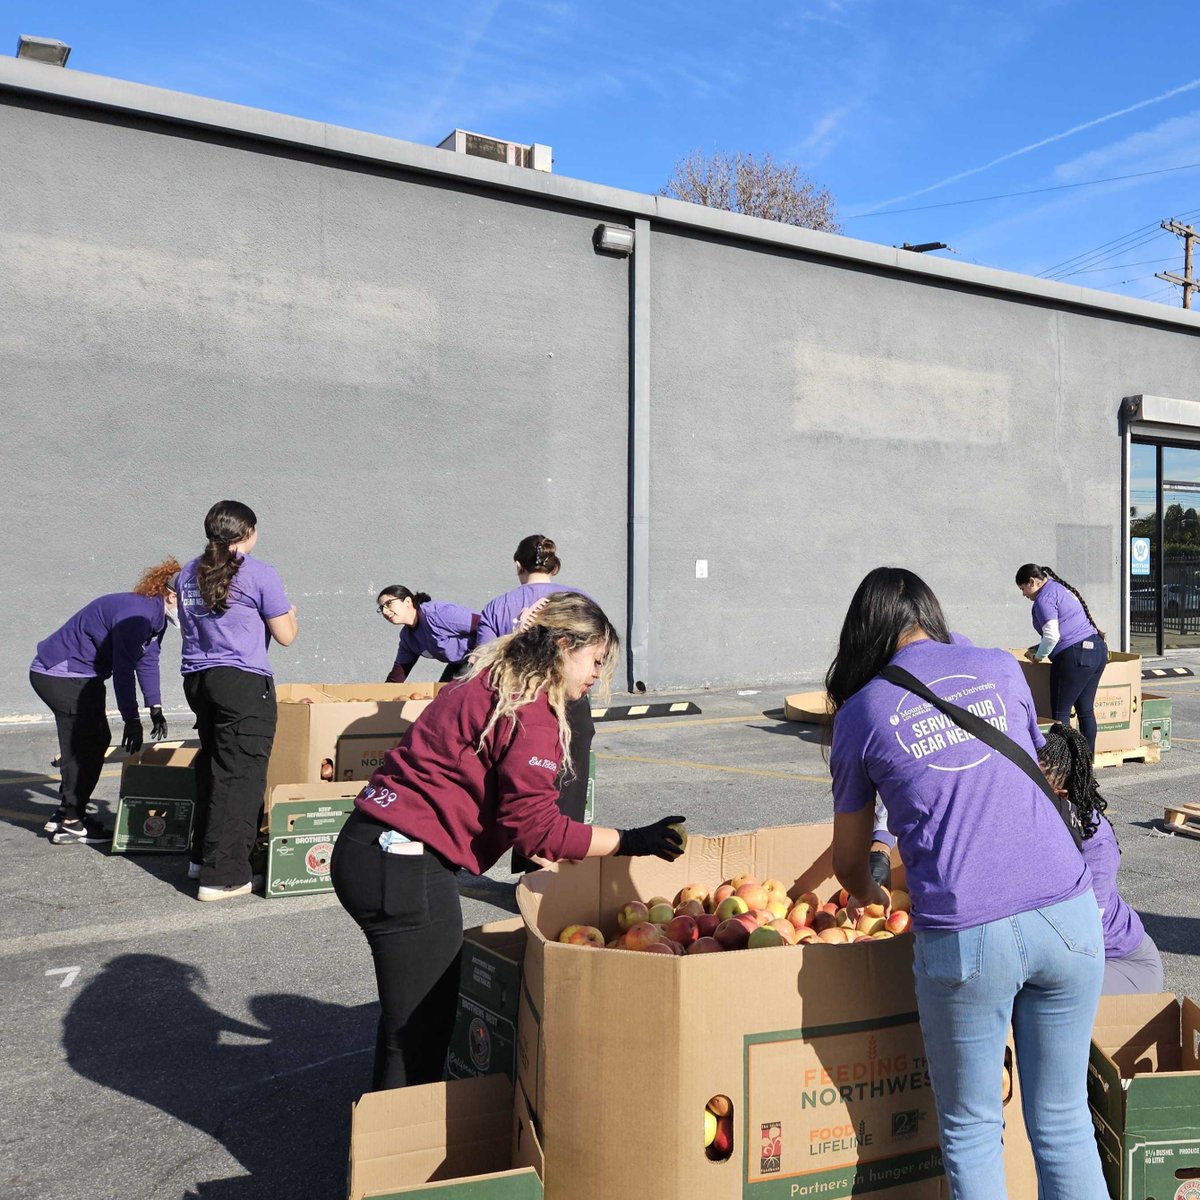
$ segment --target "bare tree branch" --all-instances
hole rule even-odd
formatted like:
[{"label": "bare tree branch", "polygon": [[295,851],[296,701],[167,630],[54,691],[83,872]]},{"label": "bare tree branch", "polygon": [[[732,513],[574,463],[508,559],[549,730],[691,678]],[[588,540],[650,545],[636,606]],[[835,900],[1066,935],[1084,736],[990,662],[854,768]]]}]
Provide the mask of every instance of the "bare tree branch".
[{"label": "bare tree branch", "polygon": [[715,151],[710,158],[697,150],[676,162],[671,176],[658,194],[687,202],[817,230],[840,233],[842,228],[836,217],[836,203],[832,193],[803,174],[796,163],[777,162],[768,152],[757,158],[751,153]]}]

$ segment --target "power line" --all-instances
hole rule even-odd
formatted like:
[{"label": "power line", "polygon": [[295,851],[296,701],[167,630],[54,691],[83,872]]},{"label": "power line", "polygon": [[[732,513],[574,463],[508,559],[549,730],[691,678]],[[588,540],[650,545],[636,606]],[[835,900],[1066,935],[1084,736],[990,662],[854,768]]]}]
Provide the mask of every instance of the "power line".
[{"label": "power line", "polygon": [[[1152,241],[1162,234],[1161,223],[1152,223],[1134,230],[1130,233],[1110,240],[1093,249],[1076,255],[1039,272],[1039,277],[1062,278],[1085,267],[1096,267],[1105,260],[1133,250]],[[1186,220],[1200,213],[1200,209],[1180,215],[1182,220]],[[1066,267],[1071,267],[1071,272],[1063,272]]]},{"label": "power line", "polygon": [[867,219],[880,216],[904,214],[1032,195],[1147,177],[1200,168],[1200,163],[1191,163],[1149,171],[1044,187],[928,205],[897,209],[884,209],[868,213],[846,215],[842,220]]},{"label": "power line", "polygon": [[1059,279],[1065,279],[1077,274],[1102,272],[1120,270],[1133,266],[1157,264],[1167,262],[1174,261],[1174,256],[1168,256],[1149,260],[1141,260],[1130,263],[1113,264],[1108,266],[1089,267],[1062,273],[1055,277]]}]

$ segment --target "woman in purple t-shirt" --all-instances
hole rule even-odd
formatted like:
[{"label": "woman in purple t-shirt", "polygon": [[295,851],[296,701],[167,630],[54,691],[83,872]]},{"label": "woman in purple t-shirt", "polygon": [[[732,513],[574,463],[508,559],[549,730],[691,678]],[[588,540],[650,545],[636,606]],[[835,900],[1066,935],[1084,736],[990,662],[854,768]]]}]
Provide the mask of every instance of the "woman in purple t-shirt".
[{"label": "woman in purple t-shirt", "polygon": [[1027,563],[1018,568],[1015,580],[1022,594],[1033,602],[1032,617],[1033,625],[1041,640],[1033,652],[1034,659],[1050,658],[1050,713],[1056,722],[1069,725],[1071,710],[1075,709],[1079,726],[1094,754],[1097,731],[1094,710],[1094,701],[1100,678],[1108,661],[1103,632],[1098,629],[1080,593],[1048,567]]},{"label": "woman in purple t-shirt", "polygon": [[[554,541],[542,534],[532,534],[522,539],[513,555],[518,587],[493,598],[481,610],[476,642],[481,646],[501,636],[516,632],[522,615],[545,597],[561,592],[580,592],[576,589],[553,582],[561,567]],[[590,753],[595,731],[589,700],[586,696],[568,703],[567,714],[571,735],[573,776],[565,779],[560,789],[559,808],[568,817],[577,821],[583,820],[586,808]],[[535,869],[536,865],[514,850],[512,864],[514,873]]]},{"label": "woman in purple t-shirt", "polygon": [[1113,827],[1104,814],[1107,803],[1101,795],[1094,774],[1091,747],[1080,731],[1056,722],[1045,735],[1045,744],[1039,752],[1039,761],[1050,785],[1071,803],[1079,819],[1083,839],[1082,853],[1091,871],[1104,934],[1105,968],[1102,994],[1161,993],[1164,985],[1164,972],[1159,950],[1145,929],[1137,912],[1123,898],[1116,887],[1121,855]]},{"label": "woman in purple t-shirt", "polygon": [[189,878],[199,878],[198,900],[213,901],[250,893],[252,886],[250,859],[258,828],[276,722],[276,699],[267,652],[270,640],[289,646],[297,635],[296,613],[274,568],[250,557],[257,541],[257,519],[252,508],[228,499],[212,506],[204,520],[208,542],[203,554],[183,567],[178,584],[184,694],[196,716],[200,750],[195,761],[197,800],[190,852]]},{"label": "woman in purple t-shirt", "polygon": [[439,680],[446,682],[456,677],[466,664],[466,658],[476,644],[480,615],[452,602],[432,600],[428,594],[411,590],[401,585],[391,585],[381,590],[377,598],[377,611],[392,625],[401,627],[396,658],[385,682],[402,684],[418,658],[425,656],[447,664]]},{"label": "woman in purple t-shirt", "polygon": [[927,701],[878,676],[889,663],[906,670],[943,699],[971,711],[1004,733],[1033,761],[1042,742],[1029,689],[1011,653],[954,643],[937,600],[923,580],[901,568],[878,568],[865,577],[851,601],[826,683],[834,714],[830,758],[834,803],[833,864],[838,880],[861,904],[887,902],[867,867],[877,798],[883,799],[905,868],[912,901],[916,997],[938,1117],[944,1166],[954,1200],[992,1200],[1005,1194],[1002,1137],[1004,1119],[999,1074],[1011,1022],[1026,1114],[1043,1200],[1078,1200],[1105,1195],[1105,1184],[1089,1115],[1086,1087],[1091,1031],[1103,977],[1103,936],[1090,873],[1055,805],[1016,763],[980,743]]}]

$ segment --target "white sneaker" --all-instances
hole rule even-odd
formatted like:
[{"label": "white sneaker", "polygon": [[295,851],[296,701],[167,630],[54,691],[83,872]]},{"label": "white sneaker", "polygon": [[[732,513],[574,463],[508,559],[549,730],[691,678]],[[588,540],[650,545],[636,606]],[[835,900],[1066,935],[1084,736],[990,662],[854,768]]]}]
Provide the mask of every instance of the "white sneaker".
[{"label": "white sneaker", "polygon": [[252,883],[248,881],[240,885],[214,886],[200,886],[197,895],[197,899],[202,902],[222,900],[250,894],[252,890]]},{"label": "white sneaker", "polygon": [[199,878],[201,873],[202,867],[201,863],[189,861],[187,873],[188,880],[195,880]]}]

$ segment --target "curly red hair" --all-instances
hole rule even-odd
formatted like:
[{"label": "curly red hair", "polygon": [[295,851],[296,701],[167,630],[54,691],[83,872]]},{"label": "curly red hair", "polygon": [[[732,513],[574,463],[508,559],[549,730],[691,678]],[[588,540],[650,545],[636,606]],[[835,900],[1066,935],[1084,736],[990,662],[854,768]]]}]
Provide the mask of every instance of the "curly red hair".
[{"label": "curly red hair", "polygon": [[181,564],[172,556],[163,560],[160,564],[146,569],[133,589],[134,594],[149,597],[164,597],[168,591],[167,583],[181,570]]}]

